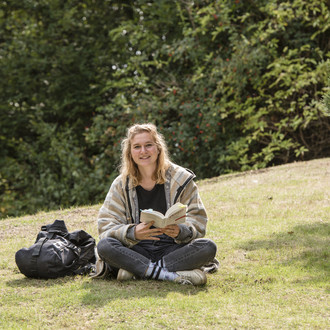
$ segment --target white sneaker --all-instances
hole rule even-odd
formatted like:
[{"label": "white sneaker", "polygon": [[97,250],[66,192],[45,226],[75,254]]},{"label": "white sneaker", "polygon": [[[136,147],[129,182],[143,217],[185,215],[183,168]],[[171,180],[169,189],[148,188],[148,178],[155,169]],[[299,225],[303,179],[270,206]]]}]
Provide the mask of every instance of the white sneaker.
[{"label": "white sneaker", "polygon": [[130,280],[134,278],[134,275],[133,274],[129,272],[124,269],[119,269],[117,276],[117,280],[120,281]]},{"label": "white sneaker", "polygon": [[179,276],[173,281],[180,284],[198,285],[202,285],[206,284],[207,280],[206,274],[202,271],[199,269],[195,269],[194,270],[182,271],[178,271],[176,272]]}]

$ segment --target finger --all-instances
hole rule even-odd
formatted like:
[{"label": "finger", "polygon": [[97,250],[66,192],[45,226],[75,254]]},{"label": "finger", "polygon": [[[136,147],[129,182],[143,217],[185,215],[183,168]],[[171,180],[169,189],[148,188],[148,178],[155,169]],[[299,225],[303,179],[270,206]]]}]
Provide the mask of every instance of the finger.
[{"label": "finger", "polygon": [[161,239],[157,237],[149,237],[148,240],[157,240],[157,241]]},{"label": "finger", "polygon": [[170,230],[174,230],[178,228],[178,225],[174,224],[170,224],[172,225],[168,225],[164,228]]},{"label": "finger", "polygon": [[148,232],[151,234],[159,234],[159,235],[163,233],[165,231],[162,229],[150,229]]},{"label": "finger", "polygon": [[173,229],[168,229],[164,231],[164,235],[165,234],[169,236],[174,238],[178,236],[179,232],[177,230]]},{"label": "finger", "polygon": [[147,236],[146,235],[145,240],[160,240],[160,238],[156,236]]},{"label": "finger", "polygon": [[145,223],[145,228],[148,229],[152,226],[153,226],[154,222],[155,221],[152,221],[148,223]]}]

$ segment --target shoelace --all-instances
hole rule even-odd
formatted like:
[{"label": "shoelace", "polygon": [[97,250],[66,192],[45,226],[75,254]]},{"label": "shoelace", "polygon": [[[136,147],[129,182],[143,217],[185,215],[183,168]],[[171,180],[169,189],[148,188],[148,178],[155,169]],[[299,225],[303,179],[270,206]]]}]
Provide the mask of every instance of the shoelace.
[{"label": "shoelace", "polygon": [[193,285],[193,284],[189,279],[185,277],[181,277],[179,281],[177,282],[180,284],[186,284]]}]

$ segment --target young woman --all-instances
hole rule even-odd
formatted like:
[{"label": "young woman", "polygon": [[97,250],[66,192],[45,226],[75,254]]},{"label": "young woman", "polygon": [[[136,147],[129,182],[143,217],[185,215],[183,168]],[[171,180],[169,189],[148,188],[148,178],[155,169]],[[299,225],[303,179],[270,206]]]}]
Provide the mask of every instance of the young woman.
[{"label": "young woman", "polygon": [[[193,180],[195,176],[192,172],[172,163],[169,159],[167,148],[163,136],[159,133],[154,125],[149,123],[134,125],[128,129],[126,138],[122,142],[121,174],[114,180],[99,213],[98,220],[98,227],[100,239],[97,249],[99,257],[112,269],[117,269],[117,279],[122,280],[134,278],[141,279],[167,280],[183,284],[203,285],[207,281],[203,266],[212,263],[216,254],[216,245],[212,240],[202,238],[205,234],[207,219],[206,211],[200,198],[197,187]],[[151,223],[147,224],[140,222],[140,212],[144,209],[152,209],[164,213],[177,202],[187,205],[186,223],[169,225],[164,228],[154,228]]]}]

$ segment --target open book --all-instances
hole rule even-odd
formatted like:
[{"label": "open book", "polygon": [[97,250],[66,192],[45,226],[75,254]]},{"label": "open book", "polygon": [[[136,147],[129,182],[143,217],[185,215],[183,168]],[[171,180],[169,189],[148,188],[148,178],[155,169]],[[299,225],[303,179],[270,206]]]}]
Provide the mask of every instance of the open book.
[{"label": "open book", "polygon": [[187,205],[184,205],[178,202],[168,209],[165,215],[157,211],[155,211],[151,209],[142,210],[141,212],[140,221],[146,223],[150,223],[148,222],[154,221],[153,227],[154,226],[159,228],[163,228],[171,224],[180,224],[185,222],[187,207]]}]

